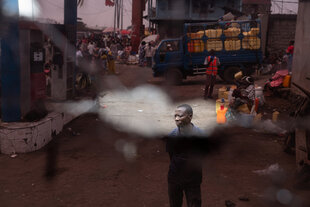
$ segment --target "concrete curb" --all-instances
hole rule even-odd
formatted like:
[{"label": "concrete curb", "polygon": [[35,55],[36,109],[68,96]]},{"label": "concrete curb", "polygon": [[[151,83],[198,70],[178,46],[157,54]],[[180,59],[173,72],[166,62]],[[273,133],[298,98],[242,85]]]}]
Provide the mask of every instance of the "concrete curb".
[{"label": "concrete curb", "polygon": [[41,148],[51,141],[53,133],[58,134],[62,131],[64,125],[68,123],[72,120],[78,116],[75,116],[63,113],[51,112],[43,119],[39,121],[35,122],[20,122],[6,123],[4,122],[0,123],[0,152],[4,154],[24,153],[29,152],[35,151]]}]

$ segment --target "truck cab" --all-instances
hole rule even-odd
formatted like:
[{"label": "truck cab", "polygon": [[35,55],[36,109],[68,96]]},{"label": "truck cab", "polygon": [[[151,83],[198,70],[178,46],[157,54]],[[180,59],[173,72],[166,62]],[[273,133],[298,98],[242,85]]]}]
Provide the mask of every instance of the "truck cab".
[{"label": "truck cab", "polygon": [[183,62],[184,55],[183,48],[182,39],[178,38],[179,39],[169,39],[163,40],[159,43],[157,47],[153,58],[154,58],[152,69],[153,69],[153,76],[155,77],[159,77],[163,76],[167,79],[171,81],[172,79],[176,79],[173,81],[177,81],[178,78],[180,82],[183,78],[183,72],[182,74],[181,69],[183,66],[184,60]]}]

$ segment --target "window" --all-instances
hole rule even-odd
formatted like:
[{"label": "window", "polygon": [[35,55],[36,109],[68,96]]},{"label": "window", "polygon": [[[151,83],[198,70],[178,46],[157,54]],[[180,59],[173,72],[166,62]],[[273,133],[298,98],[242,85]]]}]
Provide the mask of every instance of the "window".
[{"label": "window", "polygon": [[215,6],[214,2],[216,1],[212,0],[195,0],[197,1],[192,1],[192,12],[198,14],[200,15],[198,16],[207,16],[208,13],[212,11],[213,11],[214,6]]},{"label": "window", "polygon": [[178,40],[174,40],[172,41],[166,41],[161,44],[160,48],[160,52],[172,52],[179,51],[179,42]]}]

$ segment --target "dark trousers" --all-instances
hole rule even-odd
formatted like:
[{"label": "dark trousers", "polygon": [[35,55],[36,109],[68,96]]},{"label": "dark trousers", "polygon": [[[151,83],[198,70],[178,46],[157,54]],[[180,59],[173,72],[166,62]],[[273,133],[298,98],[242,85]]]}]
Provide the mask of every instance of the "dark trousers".
[{"label": "dark trousers", "polygon": [[207,73],[206,78],[206,83],[205,87],[204,98],[211,97],[212,97],[213,92],[213,88],[215,84],[216,79],[216,75],[208,75]]},{"label": "dark trousers", "polygon": [[186,186],[172,183],[168,183],[168,193],[169,195],[170,207],[182,207],[183,197],[183,190],[185,193],[187,204],[188,207],[201,207],[201,191],[200,186],[199,184],[191,186]]},{"label": "dark trousers", "polygon": [[152,57],[146,57],[147,63],[147,67],[152,67]]}]

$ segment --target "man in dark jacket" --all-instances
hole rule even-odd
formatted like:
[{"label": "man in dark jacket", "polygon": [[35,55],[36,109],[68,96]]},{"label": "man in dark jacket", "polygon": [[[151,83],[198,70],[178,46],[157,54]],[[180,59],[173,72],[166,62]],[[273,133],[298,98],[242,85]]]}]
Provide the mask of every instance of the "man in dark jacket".
[{"label": "man in dark jacket", "polygon": [[184,104],[177,107],[175,111],[175,120],[177,127],[169,135],[166,145],[166,149],[170,157],[170,163],[168,175],[168,192],[171,207],[181,207],[183,199],[183,192],[185,192],[188,207],[201,207],[201,191],[200,187],[202,180],[202,163],[200,154],[198,148],[202,143],[198,143],[203,139],[200,139],[203,133],[198,127],[191,123],[193,112],[192,108],[188,104]]}]

